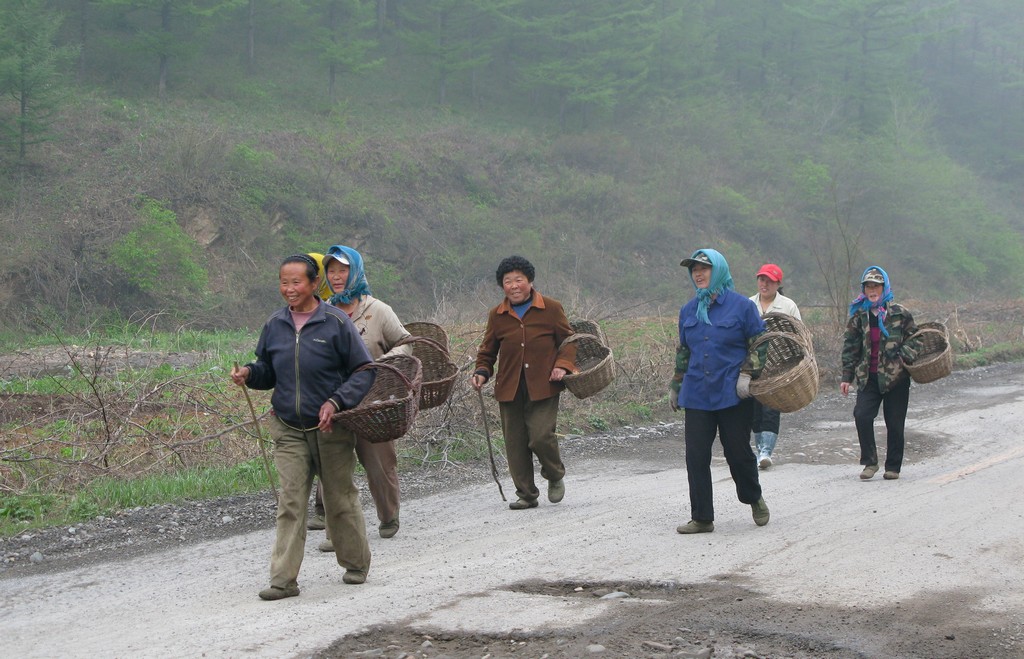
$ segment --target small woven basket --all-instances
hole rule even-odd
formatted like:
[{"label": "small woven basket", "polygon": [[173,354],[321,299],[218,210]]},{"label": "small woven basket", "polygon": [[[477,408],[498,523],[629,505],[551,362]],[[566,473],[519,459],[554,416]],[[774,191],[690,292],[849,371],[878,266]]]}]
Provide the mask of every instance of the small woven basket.
[{"label": "small woven basket", "polygon": [[808,327],[800,320],[790,315],[779,312],[772,312],[762,316],[768,332],[784,332],[796,335],[802,339],[808,348],[813,352],[813,337]]},{"label": "small woven basket", "polygon": [[356,407],[336,413],[332,418],[334,422],[372,443],[388,442],[400,438],[410,430],[418,409],[417,403],[422,379],[422,366],[417,358],[405,355],[394,355],[363,366],[358,370],[377,368],[377,374],[371,389]]},{"label": "small woven basket", "polygon": [[918,331],[907,340],[916,343],[920,346],[917,358],[913,364],[904,364],[914,382],[921,384],[932,382],[947,376],[952,372],[953,356],[946,326],[939,322],[926,322],[918,325]]},{"label": "small woven basket", "polygon": [[449,338],[446,332],[440,325],[433,323],[417,321],[404,324],[405,329],[413,336],[428,338],[439,344],[446,353],[450,350]]},{"label": "small woven basket", "polygon": [[579,333],[568,336],[561,346],[577,342],[576,363],[579,373],[565,375],[562,381],[566,387],[576,398],[583,399],[589,397],[599,392],[608,386],[614,378],[614,360],[611,350],[598,336],[587,333]]},{"label": "small woven basket", "polygon": [[413,335],[405,338],[394,345],[398,346],[411,344],[413,349],[413,356],[421,361],[422,367],[422,385],[420,389],[418,405],[419,409],[430,409],[444,404],[450,397],[459,369],[450,359],[448,350],[435,340],[424,336],[417,336]]},{"label": "small woven basket", "polygon": [[782,412],[794,412],[804,407],[813,401],[818,392],[819,378],[818,370],[813,353],[806,343],[798,334],[787,332],[766,332],[757,338],[751,347],[751,351],[755,351],[763,344],[767,344],[765,365],[759,377],[750,383],[750,393],[763,405]]}]

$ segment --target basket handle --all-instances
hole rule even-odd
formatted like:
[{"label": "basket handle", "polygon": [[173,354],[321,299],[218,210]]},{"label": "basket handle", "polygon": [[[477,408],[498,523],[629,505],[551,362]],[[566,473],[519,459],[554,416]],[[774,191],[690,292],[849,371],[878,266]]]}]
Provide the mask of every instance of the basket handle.
[{"label": "basket handle", "polygon": [[771,331],[767,331],[758,336],[751,345],[749,350],[754,350],[762,344],[773,338],[782,337],[792,340],[797,343],[809,353],[808,344],[801,335],[788,332]]},{"label": "basket handle", "polygon": [[379,361],[365,363],[353,372],[357,372],[370,369],[383,368],[390,370],[397,374],[410,392],[415,392],[411,381],[400,369],[385,362]]},{"label": "basket handle", "polygon": [[417,343],[423,343],[437,350],[447,357],[449,357],[449,351],[437,341],[428,337],[414,335],[410,334],[395,343],[393,347],[397,347]]},{"label": "basket handle", "polygon": [[569,336],[560,344],[558,349],[560,350],[567,345],[573,342],[588,338],[593,339],[603,346],[604,344],[598,336],[587,333],[578,332]]}]

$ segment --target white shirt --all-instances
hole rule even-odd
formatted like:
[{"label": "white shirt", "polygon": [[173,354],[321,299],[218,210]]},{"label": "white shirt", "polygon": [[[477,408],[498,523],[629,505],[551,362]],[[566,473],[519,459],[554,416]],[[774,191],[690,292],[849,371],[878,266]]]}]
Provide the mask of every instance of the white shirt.
[{"label": "white shirt", "polygon": [[761,309],[760,294],[758,293],[748,298],[755,302],[762,316],[768,313],[777,312],[783,313],[792,316],[799,320],[802,320],[799,310],[795,302],[791,299],[781,294],[776,294],[775,298],[768,308],[763,310]]}]

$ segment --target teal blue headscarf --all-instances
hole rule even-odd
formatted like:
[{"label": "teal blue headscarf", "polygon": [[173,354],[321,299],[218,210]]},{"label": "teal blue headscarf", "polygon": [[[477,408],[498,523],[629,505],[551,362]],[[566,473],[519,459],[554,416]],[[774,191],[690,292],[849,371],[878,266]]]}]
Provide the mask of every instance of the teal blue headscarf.
[{"label": "teal blue headscarf", "polygon": [[871,270],[876,270],[880,272],[884,280],[883,287],[883,292],[879,299],[876,303],[872,303],[863,292],[864,284],[862,283],[862,291],[860,295],[851,302],[849,309],[849,316],[851,317],[860,310],[865,310],[876,309],[879,326],[882,335],[888,337],[889,335],[884,323],[887,313],[887,305],[894,297],[891,288],[889,277],[886,271],[877,265],[873,265],[865,269],[861,278],[862,282],[867,275]]},{"label": "teal blue headscarf", "polygon": [[333,286],[329,286],[333,293],[328,300],[331,305],[347,304],[364,296],[372,294],[364,271],[363,260],[359,252],[349,247],[340,245],[332,245],[327,251],[324,258],[324,265],[325,279],[327,266],[332,258],[336,255],[345,257],[349,264],[350,270],[344,289],[340,292],[334,290]]},{"label": "teal blue headscarf", "polygon": [[706,289],[698,289],[692,278],[692,272],[690,277],[696,291],[698,299],[697,318],[705,324],[711,324],[708,315],[708,309],[713,297],[725,290],[734,290],[734,284],[727,261],[719,252],[713,249],[699,249],[692,254],[690,258],[696,258],[698,254],[704,254],[712,263],[712,272],[710,284]]}]

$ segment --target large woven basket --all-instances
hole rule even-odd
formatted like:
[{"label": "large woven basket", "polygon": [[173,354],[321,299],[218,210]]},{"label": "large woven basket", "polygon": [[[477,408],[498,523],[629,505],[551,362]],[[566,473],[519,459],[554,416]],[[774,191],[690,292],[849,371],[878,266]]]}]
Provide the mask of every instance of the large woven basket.
[{"label": "large woven basket", "polygon": [[809,350],[813,353],[813,337],[808,327],[800,320],[793,316],[779,312],[772,312],[762,316],[768,332],[784,332],[793,334],[799,336],[805,343]]},{"label": "large woven basket", "polygon": [[418,405],[419,409],[430,409],[444,404],[450,398],[459,369],[450,359],[448,350],[432,338],[414,335],[405,338],[398,342],[396,346],[412,344],[413,356],[420,360],[422,367],[422,385],[420,389]]},{"label": "large woven basket", "polygon": [[926,322],[918,325],[918,331],[907,340],[919,346],[918,355],[914,363],[905,365],[913,381],[920,384],[933,382],[946,376],[952,372],[953,356],[946,326],[939,322]]},{"label": "large woven basket", "polygon": [[419,359],[406,355],[393,355],[363,366],[359,370],[377,368],[376,378],[370,390],[356,407],[336,413],[332,418],[334,422],[372,443],[388,442],[400,438],[410,430],[418,409],[417,403],[422,379],[422,367]]},{"label": "large woven basket", "polygon": [[603,344],[607,346],[608,342],[604,330],[594,321],[583,319],[575,319],[570,321],[570,325],[575,333],[589,334],[595,336]]},{"label": "large woven basket", "polygon": [[599,392],[608,386],[614,378],[614,359],[610,348],[597,336],[587,333],[577,333],[570,336],[563,341],[562,346],[572,343],[577,343],[576,364],[579,373],[565,375],[562,381],[566,387],[576,398],[583,399],[589,397]]},{"label": "large woven basket", "polygon": [[407,323],[403,326],[411,335],[431,339],[441,346],[446,353],[450,350],[449,338],[445,330],[438,324],[427,322],[417,321]]},{"label": "large woven basket", "polygon": [[763,405],[782,412],[794,412],[804,407],[813,401],[818,392],[819,378],[817,365],[812,351],[808,345],[798,334],[787,332],[765,332],[756,339],[751,347],[752,352],[766,344],[766,357],[764,367],[759,377],[750,383],[750,393]]}]

